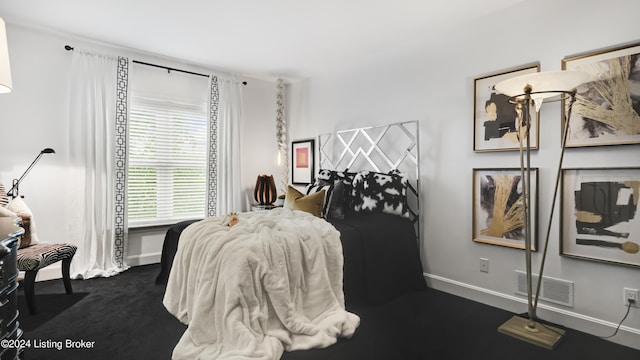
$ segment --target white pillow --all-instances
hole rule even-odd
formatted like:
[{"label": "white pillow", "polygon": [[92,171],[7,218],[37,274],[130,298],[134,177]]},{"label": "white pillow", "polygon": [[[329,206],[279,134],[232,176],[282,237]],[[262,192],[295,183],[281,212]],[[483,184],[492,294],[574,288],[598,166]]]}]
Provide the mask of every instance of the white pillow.
[{"label": "white pillow", "polygon": [[28,216],[30,220],[29,232],[30,234],[30,239],[25,239],[28,244],[33,245],[39,243],[36,233],[35,225],[32,212],[22,198],[18,196],[10,201],[6,208],[18,215]]}]

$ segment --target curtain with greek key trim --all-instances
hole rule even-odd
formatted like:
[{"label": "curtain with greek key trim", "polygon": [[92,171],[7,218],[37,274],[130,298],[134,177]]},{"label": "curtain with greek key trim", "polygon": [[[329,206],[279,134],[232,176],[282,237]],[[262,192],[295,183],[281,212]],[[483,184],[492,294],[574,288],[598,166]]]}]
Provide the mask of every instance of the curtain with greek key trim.
[{"label": "curtain with greek key trim", "polygon": [[208,216],[222,215],[231,212],[243,212],[242,203],[240,144],[240,129],[242,118],[242,85],[235,78],[219,75],[212,75],[210,87],[209,142],[208,171],[208,191],[207,212]]},{"label": "curtain with greek key trim", "polygon": [[71,267],[72,277],[83,279],[116,275],[127,268],[125,261],[127,244],[126,203],[126,168],[127,110],[129,59],[122,57],[116,58],[75,50],[73,54],[70,78],[69,128],[70,132],[70,165],[68,186],[70,215],[69,224],[70,239],[64,240],[79,246]]}]

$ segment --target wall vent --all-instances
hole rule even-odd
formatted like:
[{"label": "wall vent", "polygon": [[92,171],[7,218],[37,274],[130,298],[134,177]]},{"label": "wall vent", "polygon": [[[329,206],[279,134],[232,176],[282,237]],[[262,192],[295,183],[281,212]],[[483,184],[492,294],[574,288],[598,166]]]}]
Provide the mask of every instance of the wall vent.
[{"label": "wall vent", "polygon": [[[570,307],[573,307],[574,283],[570,281],[543,276],[540,292],[539,300],[558,304]],[[517,285],[516,294],[527,296],[526,272],[516,270],[517,280]],[[534,274],[532,276],[532,290],[535,295],[537,285],[538,276]]]}]

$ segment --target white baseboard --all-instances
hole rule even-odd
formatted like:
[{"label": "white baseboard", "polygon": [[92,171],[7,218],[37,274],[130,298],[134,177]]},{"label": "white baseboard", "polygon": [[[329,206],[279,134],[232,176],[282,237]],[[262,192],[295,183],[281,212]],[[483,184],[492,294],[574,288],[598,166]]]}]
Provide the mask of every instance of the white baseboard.
[{"label": "white baseboard", "polygon": [[153,264],[161,262],[161,251],[156,253],[150,253],[138,255],[130,256],[127,257],[126,260],[127,265],[132,266],[136,266]]},{"label": "white baseboard", "polygon": [[[513,295],[504,294],[428,273],[423,273],[429,287],[495,307],[515,313],[523,313],[527,311],[526,298]],[[618,324],[584,315],[547,304],[539,303],[537,314],[540,318],[550,322],[597,336],[608,336],[613,334]],[[617,335],[607,340],[640,350],[640,329],[620,325]]]}]

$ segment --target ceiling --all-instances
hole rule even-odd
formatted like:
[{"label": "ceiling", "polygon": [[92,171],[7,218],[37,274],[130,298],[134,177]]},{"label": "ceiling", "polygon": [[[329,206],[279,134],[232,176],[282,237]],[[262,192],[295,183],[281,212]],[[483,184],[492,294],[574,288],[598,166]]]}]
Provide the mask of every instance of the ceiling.
[{"label": "ceiling", "polygon": [[396,52],[422,48],[446,30],[519,3],[525,0],[256,0],[107,0],[1,0],[0,15],[6,22],[79,36],[86,39],[180,59],[188,63],[248,76],[272,78],[279,76],[292,79],[309,77],[322,72],[365,62]]}]

